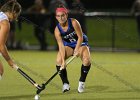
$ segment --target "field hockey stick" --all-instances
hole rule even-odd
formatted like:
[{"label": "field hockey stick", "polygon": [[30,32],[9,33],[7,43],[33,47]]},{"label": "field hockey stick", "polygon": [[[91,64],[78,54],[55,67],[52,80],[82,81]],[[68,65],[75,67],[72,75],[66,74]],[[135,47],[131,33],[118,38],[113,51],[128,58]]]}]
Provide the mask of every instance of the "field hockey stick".
[{"label": "field hockey stick", "polygon": [[[59,73],[61,73],[62,69],[61,69],[55,73],[53,74],[55,75],[51,76],[51,78],[43,84],[42,83],[42,88],[37,90],[36,93],[36,94],[40,94],[41,92],[42,91],[43,91],[48,83]],[[66,63],[67,66],[71,61],[73,61],[76,56],[74,56],[70,58]]]},{"label": "field hockey stick", "polygon": [[17,71],[24,77],[34,86],[35,86],[39,91],[42,87],[38,84],[30,77],[24,72],[16,65],[13,66],[16,71]]}]

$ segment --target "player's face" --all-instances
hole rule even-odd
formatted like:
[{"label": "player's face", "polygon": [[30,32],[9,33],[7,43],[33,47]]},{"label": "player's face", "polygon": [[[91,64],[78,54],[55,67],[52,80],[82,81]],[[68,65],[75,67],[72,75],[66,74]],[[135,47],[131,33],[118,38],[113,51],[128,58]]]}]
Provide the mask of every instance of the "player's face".
[{"label": "player's face", "polygon": [[13,20],[17,20],[19,15],[19,13],[13,13]]},{"label": "player's face", "polygon": [[56,18],[60,24],[62,24],[66,22],[67,20],[67,14],[64,12],[57,12],[56,14]]}]

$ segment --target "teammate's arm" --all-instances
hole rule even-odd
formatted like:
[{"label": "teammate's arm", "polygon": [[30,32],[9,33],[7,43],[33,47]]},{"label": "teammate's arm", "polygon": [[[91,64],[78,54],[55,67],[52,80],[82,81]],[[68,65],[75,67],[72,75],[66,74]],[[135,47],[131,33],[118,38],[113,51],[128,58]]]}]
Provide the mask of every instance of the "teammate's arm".
[{"label": "teammate's arm", "polygon": [[62,63],[61,67],[64,68],[65,66],[65,48],[63,43],[62,40],[60,33],[57,27],[55,29],[55,37],[57,41],[59,48],[60,56],[61,54]]},{"label": "teammate's arm", "polygon": [[3,20],[0,24],[0,51],[2,55],[11,67],[13,66],[13,62],[8,53],[8,52],[7,48],[5,44],[6,44],[6,42],[10,28],[10,26],[8,20]]},{"label": "teammate's arm", "polygon": [[78,55],[79,51],[79,49],[83,41],[83,37],[82,30],[80,24],[76,19],[72,19],[72,24],[78,37],[78,39],[77,44],[74,51],[74,55]]}]

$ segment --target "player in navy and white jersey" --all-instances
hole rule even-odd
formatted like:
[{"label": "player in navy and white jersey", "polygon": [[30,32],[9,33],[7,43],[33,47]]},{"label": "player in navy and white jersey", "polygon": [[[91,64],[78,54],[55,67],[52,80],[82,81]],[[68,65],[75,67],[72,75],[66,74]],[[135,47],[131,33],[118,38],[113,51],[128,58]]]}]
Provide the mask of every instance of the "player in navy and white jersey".
[{"label": "player in navy and white jersey", "polygon": [[[3,5],[0,10],[0,52],[1,54],[5,59],[9,65],[13,68],[13,67],[15,64],[14,62],[9,55],[6,45],[5,46],[7,39],[10,28],[10,24],[9,21],[16,20],[21,11],[21,7],[19,3],[14,0],[13,0],[11,1],[10,1]],[[3,66],[1,62],[0,60],[0,80],[2,76],[4,71],[3,70]]]},{"label": "player in navy and white jersey", "polygon": [[60,7],[56,9],[56,18],[58,21],[59,22],[55,29],[55,37],[57,41],[59,48],[58,55],[57,53],[57,58],[56,60],[57,64],[56,66],[58,71],[61,67],[63,69],[60,75],[61,79],[63,83],[63,87],[62,91],[65,92],[70,90],[69,79],[68,81],[66,67],[66,62],[65,62],[69,57],[73,55],[81,58],[82,62],[81,69],[81,75],[79,81],[78,92],[81,93],[84,91],[86,77],[90,69],[91,64],[90,57],[90,53],[88,44],[88,40],[87,36],[83,33],[79,22],[76,19],[72,18],[68,18],[68,10],[64,7]]},{"label": "player in navy and white jersey", "polygon": [[[72,24],[72,20],[75,20],[72,18],[68,18],[68,29],[65,31],[63,30],[60,24],[60,22],[57,26],[61,34],[64,45],[64,46],[68,46],[72,48],[75,48],[77,43],[78,37],[76,33],[75,34],[75,30]],[[88,40],[87,36],[83,33],[83,39],[82,46],[83,46],[87,45],[88,47]]]}]

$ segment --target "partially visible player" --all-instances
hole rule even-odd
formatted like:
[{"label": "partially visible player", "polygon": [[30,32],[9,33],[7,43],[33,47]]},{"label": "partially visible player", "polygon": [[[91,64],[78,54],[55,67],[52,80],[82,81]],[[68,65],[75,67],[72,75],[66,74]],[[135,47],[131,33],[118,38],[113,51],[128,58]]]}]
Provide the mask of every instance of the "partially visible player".
[{"label": "partially visible player", "polygon": [[[59,22],[55,29],[55,35],[59,48],[58,55],[57,53],[57,58],[56,60],[57,64],[56,66],[58,71],[61,67],[63,69],[60,75],[61,79],[63,83],[63,86],[62,91],[65,92],[70,90],[70,87],[69,82],[67,77],[66,64],[65,60],[69,58],[70,56],[74,55],[81,58],[82,62],[81,69],[81,73],[79,81],[78,92],[80,93],[84,92],[85,84],[86,77],[90,69],[91,64],[90,59],[90,53],[89,49],[87,36],[82,31],[80,23],[75,19],[73,18],[68,18],[68,10],[64,7],[60,7],[56,9],[56,18],[58,21]],[[75,67],[77,67],[76,65]],[[75,74],[77,74],[76,72]]]},{"label": "partially visible player", "polygon": [[[6,45],[6,43],[8,35],[10,29],[10,25],[9,21],[16,20],[19,15],[21,11],[21,7],[19,3],[17,1],[13,0],[12,0],[8,2],[1,7],[0,12],[0,52],[1,54],[5,59],[9,65],[13,68],[14,65],[16,65],[9,55]],[[3,66],[1,60],[0,63],[0,80],[2,76],[4,71],[3,70]]]}]

